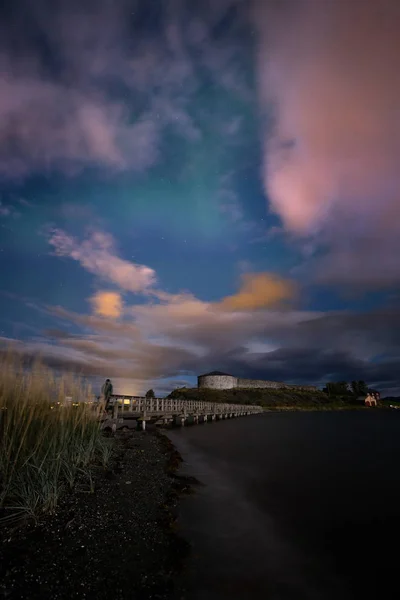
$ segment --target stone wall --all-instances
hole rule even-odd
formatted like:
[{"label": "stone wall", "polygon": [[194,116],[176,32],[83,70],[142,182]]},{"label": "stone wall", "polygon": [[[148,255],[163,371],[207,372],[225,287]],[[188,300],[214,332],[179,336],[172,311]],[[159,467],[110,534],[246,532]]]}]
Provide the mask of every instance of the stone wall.
[{"label": "stone wall", "polygon": [[317,386],[297,385],[292,385],[294,386],[289,386],[291,387],[299,390],[310,391],[319,391],[318,387]]},{"label": "stone wall", "polygon": [[219,389],[232,389],[237,387],[237,378],[232,376],[226,375],[208,375],[210,376],[204,375],[206,376],[198,376],[198,388]]},{"label": "stone wall", "polygon": [[248,388],[246,389],[255,388],[269,388],[276,389],[288,387],[292,387],[280,382],[271,381],[265,380],[258,380],[246,379],[238,378],[237,383],[237,388]]},{"label": "stone wall", "polygon": [[317,391],[318,388],[314,386],[308,386],[285,384],[287,383],[264,380],[257,380],[238,378],[228,375],[206,375],[198,377],[198,388],[217,389],[221,390],[232,389],[283,389],[288,389],[310,391]]}]

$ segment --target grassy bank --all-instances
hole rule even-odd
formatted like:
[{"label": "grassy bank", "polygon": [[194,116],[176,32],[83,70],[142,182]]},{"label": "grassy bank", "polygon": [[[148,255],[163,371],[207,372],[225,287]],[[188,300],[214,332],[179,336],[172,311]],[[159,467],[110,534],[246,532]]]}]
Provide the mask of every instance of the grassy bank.
[{"label": "grassy bank", "polygon": [[[112,451],[111,442],[102,435],[96,413],[86,401],[91,397],[91,390],[78,379],[70,376],[56,377],[52,371],[38,364],[27,370],[11,355],[0,360],[0,507],[2,518],[13,519],[27,515],[35,518],[44,513],[55,511],[63,492],[78,486],[90,492],[93,487],[92,471],[95,465],[106,465]],[[72,402],[65,403],[66,396],[72,397]]]},{"label": "grassy bank", "polygon": [[181,388],[173,391],[169,396],[189,400],[195,400],[220,403],[232,403],[254,405],[258,405],[263,407],[267,410],[336,410],[360,408],[359,403],[354,402],[351,398],[331,397],[319,390],[313,391],[308,390],[276,389],[269,388],[261,389],[240,389],[222,390],[187,388]]}]

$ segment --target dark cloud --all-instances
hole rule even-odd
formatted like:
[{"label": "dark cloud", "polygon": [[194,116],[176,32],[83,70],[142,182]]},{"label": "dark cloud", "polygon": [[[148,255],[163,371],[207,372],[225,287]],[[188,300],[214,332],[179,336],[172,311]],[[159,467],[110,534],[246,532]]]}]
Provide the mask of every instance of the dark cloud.
[{"label": "dark cloud", "polygon": [[56,310],[57,317],[80,325],[87,333],[72,335],[62,330],[50,330],[42,338],[28,344],[17,346],[20,351],[42,356],[48,364],[65,367],[91,376],[103,375],[138,382],[143,390],[159,385],[171,389],[170,383],[162,383],[167,377],[185,381],[186,376],[217,369],[243,377],[284,381],[289,383],[323,385],[328,381],[362,379],[382,391],[400,388],[400,311],[394,309],[370,311],[360,314],[347,312],[317,313],[289,311],[262,311],[226,314],[214,309],[212,304],[204,303],[183,295],[180,300],[161,305],[134,306],[131,320],[121,322]]},{"label": "dark cloud", "polygon": [[201,130],[191,115],[190,104],[200,84],[196,68],[202,67],[215,78],[215,83],[240,94],[243,86],[237,62],[241,57],[233,37],[236,30],[231,22],[223,29],[226,42],[222,46],[216,42],[213,32],[231,6],[242,4],[233,0],[213,2],[206,11],[199,4],[171,1],[152,3],[135,0],[72,0],[68,2],[61,0],[18,0],[2,4],[0,24],[0,119],[4,124],[0,133],[0,173],[8,177],[23,176],[32,172],[58,169],[71,175],[88,166],[103,167],[113,171],[123,170],[144,171],[159,160],[162,133],[166,127],[173,128],[178,135],[190,141],[201,138]]},{"label": "dark cloud", "polygon": [[[318,312],[287,307],[273,310],[267,306],[276,295],[286,297],[291,288],[277,279],[261,278],[261,285],[251,277],[237,294],[229,297],[241,300],[232,306],[223,301],[205,303],[186,291],[175,295],[153,288],[149,290],[146,304],[129,305],[121,302],[118,311],[90,315],[78,314],[59,307],[42,307],[27,301],[30,307],[57,319],[58,326],[24,345],[13,341],[14,347],[20,352],[40,355],[50,364],[76,370],[90,376],[104,375],[137,382],[136,387],[147,388],[168,378],[184,379],[187,375],[218,369],[241,376],[317,385],[336,379],[364,379],[377,388],[395,388],[398,384],[398,358],[400,354],[400,311],[392,306],[363,312],[341,311]],[[93,254],[92,243],[72,244],[68,252],[90,272],[117,272],[111,281],[119,286],[118,297],[124,288],[130,289],[136,272],[133,263],[120,259],[113,249],[113,239],[101,235],[102,252]],[[71,334],[71,324],[80,328],[80,333]]]},{"label": "dark cloud", "polygon": [[[320,348],[305,348],[280,348],[272,352],[256,355],[244,365],[240,362],[235,366],[240,376],[257,379],[268,379],[299,384],[320,383],[331,380],[335,381],[339,380],[366,379],[370,380],[373,372],[370,364],[345,351],[335,351],[329,350],[325,351]],[[377,373],[374,369],[374,378]]]},{"label": "dark cloud", "polygon": [[82,376],[94,377],[95,376],[102,376],[104,372],[104,365],[98,363],[92,360],[92,357],[88,357],[88,362],[82,357],[74,359],[70,358],[64,353],[52,354],[50,349],[39,351],[36,345],[22,344],[21,342],[8,340],[6,346],[2,344],[0,339],[0,359],[4,359],[12,353],[20,362],[21,366],[28,369],[38,362],[48,367],[56,372],[63,373],[67,372]]}]

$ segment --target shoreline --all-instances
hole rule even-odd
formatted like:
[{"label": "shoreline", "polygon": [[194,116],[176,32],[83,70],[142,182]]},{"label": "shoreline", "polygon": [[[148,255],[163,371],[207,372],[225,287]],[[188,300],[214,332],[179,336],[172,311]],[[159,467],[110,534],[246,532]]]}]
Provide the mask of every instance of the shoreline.
[{"label": "shoreline", "polygon": [[180,495],[189,493],[196,480],[176,474],[183,459],[167,436],[157,430],[144,432],[117,433],[115,437],[115,451],[109,469],[95,469],[93,479],[95,491],[79,488],[64,496],[54,515],[44,515],[37,523],[29,522],[13,528],[0,523],[0,595],[9,600],[42,598],[65,600],[70,598],[125,599],[129,598],[174,600],[183,596],[179,579],[190,553],[190,544],[180,536],[176,526]]},{"label": "shoreline", "polygon": [[263,407],[263,413],[260,414],[275,412],[319,412],[352,411],[356,412],[365,411],[370,412],[381,411],[385,411],[392,410],[392,407],[379,405],[374,407],[360,406],[331,406],[328,404],[327,405],[313,406],[287,406],[267,407]]}]

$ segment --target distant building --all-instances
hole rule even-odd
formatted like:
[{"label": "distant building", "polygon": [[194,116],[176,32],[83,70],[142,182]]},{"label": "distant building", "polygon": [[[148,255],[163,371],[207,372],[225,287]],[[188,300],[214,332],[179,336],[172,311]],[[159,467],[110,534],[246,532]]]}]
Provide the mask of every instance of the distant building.
[{"label": "distant building", "polygon": [[229,374],[218,371],[212,371],[212,372],[198,376],[198,389],[216,389],[220,390],[235,389],[267,389],[265,388],[276,389],[284,388],[299,389],[314,391],[318,389],[314,386],[306,386],[286,384],[287,383],[264,380],[257,380],[238,378]]},{"label": "distant building", "polygon": [[380,398],[380,394],[378,391],[374,390],[370,390],[367,394],[368,395],[360,396],[357,400],[363,402],[366,406],[370,407],[377,406],[378,401]]},{"label": "distant building", "polygon": [[365,405],[368,406],[377,406],[377,403],[380,398],[380,393],[374,390],[370,390],[365,399]]}]

